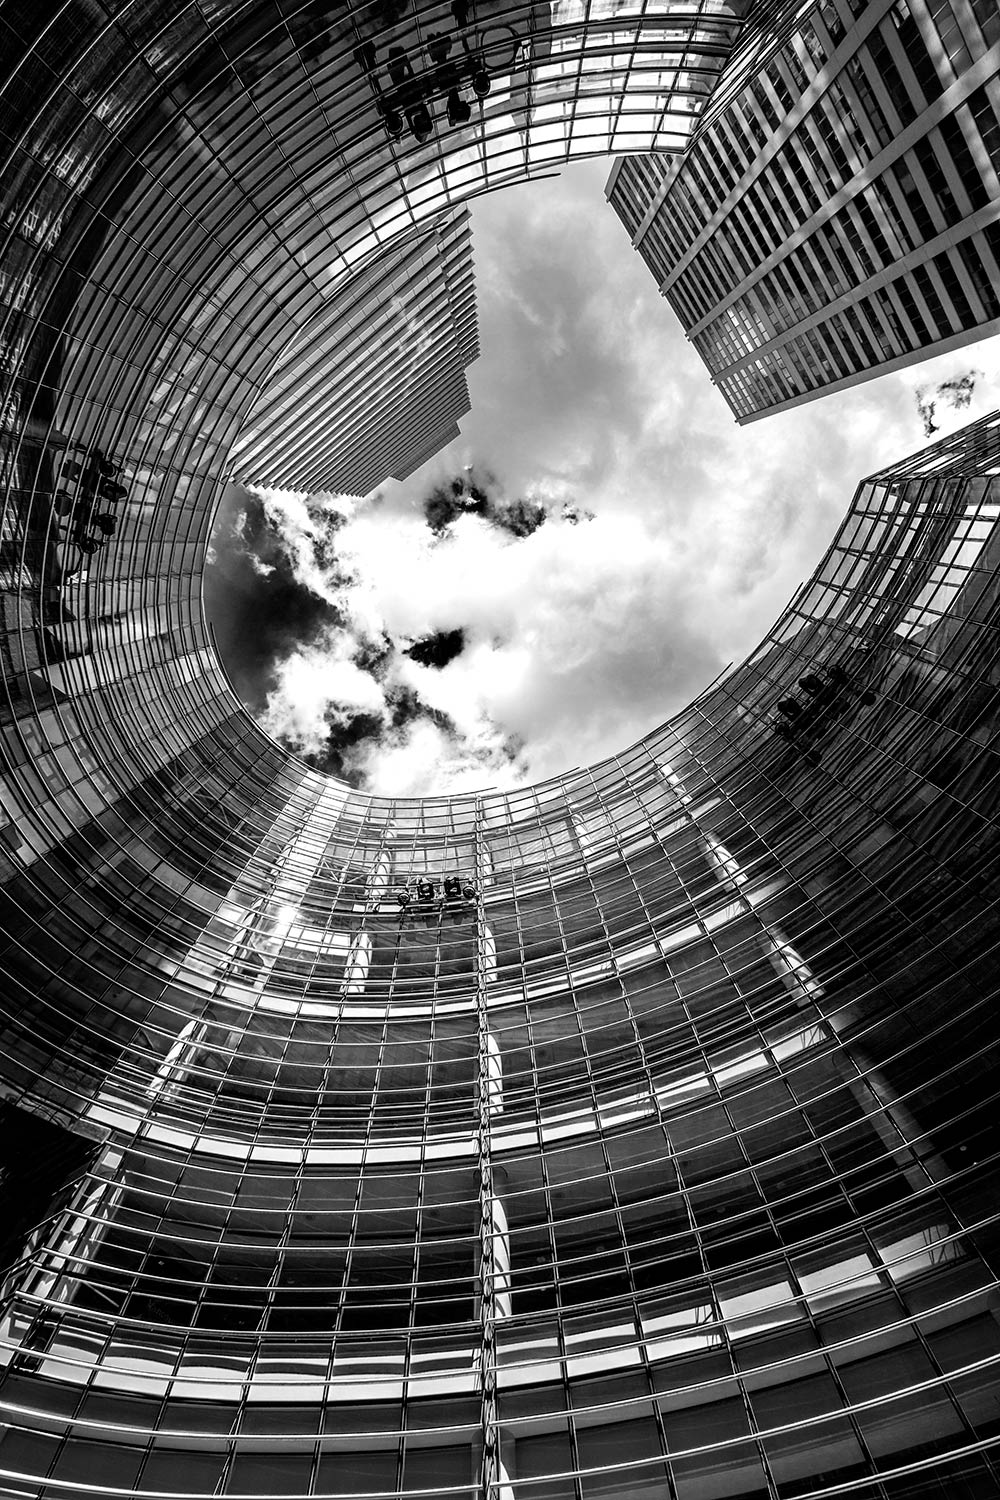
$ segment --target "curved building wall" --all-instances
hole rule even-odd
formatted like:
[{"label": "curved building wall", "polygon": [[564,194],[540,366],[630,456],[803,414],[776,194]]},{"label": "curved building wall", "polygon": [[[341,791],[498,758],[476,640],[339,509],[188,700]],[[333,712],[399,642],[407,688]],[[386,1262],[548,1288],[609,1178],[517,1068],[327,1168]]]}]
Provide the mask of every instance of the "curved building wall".
[{"label": "curved building wall", "polygon": [[344,270],[424,214],[509,173],[606,145],[632,99],[648,149],[671,112],[665,52],[682,70],[733,41],[733,6],[509,13],[524,42],[475,118],[444,130],[441,79],[402,103],[433,110],[438,132],[389,139],[383,79],[363,43],[403,47],[415,66],[451,12],[337,11],[315,4],[102,8],[83,0],[55,11],[9,4],[0,15],[11,72],[0,98],[4,161],[3,654],[0,1271],[0,1492],[36,1500],[99,1495],[480,1495],[487,1500],[996,1494],[996,1144],[997,594],[1000,416],[862,482],[830,550],[761,646],[672,721],[607,762],[519,792],[404,801],[366,797],[310,771],[265,739],[232,695],[201,616],[199,570],[231,447],[282,354]]}]

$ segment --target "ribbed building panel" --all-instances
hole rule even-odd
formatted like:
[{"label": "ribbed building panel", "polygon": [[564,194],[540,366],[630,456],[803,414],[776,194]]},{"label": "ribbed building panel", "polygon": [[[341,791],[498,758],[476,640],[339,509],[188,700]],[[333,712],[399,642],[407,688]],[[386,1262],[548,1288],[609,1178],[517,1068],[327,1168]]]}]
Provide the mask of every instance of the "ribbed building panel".
[{"label": "ribbed building panel", "polygon": [[[233,449],[233,476],[245,484],[364,495],[391,476],[402,480],[443,445],[451,426],[470,410],[465,369],[479,355],[469,212],[464,208],[431,231],[380,255],[360,276],[346,278],[343,291],[333,296],[280,360]],[[441,441],[428,435],[429,426]]]}]

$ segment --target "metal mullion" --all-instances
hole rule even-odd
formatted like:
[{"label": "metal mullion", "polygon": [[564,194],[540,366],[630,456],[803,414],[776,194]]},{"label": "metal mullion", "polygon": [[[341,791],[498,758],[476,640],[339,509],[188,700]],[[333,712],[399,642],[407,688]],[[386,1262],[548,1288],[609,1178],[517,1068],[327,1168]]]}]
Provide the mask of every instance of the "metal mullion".
[{"label": "metal mullion", "polygon": [[[442,947],[444,939],[443,917],[444,915],[443,904],[443,875],[442,878],[441,893],[434,919],[435,924],[434,929],[435,937],[430,984],[431,991],[429,1003],[432,1011],[435,1004],[440,998],[440,987],[442,964]],[[477,883],[477,900],[479,899]],[[477,950],[477,966],[478,964],[478,948]]]},{"label": "metal mullion", "polygon": [[[629,1000],[616,965],[611,972],[619,984],[621,1005],[631,1027],[635,1044],[651,1100],[655,1103],[656,1093],[644,1045],[633,1015]],[[614,947],[592,877],[586,854],[582,854],[584,873],[589,883],[602,929],[606,949],[613,957]],[[642,896],[628,860],[623,853],[619,844],[618,849],[620,861],[627,873],[643,907]],[[617,1198],[610,1169],[610,1162],[607,1162],[609,1179],[612,1183],[613,1198],[617,1203]],[[626,1241],[623,1234],[623,1246]]]},{"label": "metal mullion", "polygon": [[[276,151],[285,168],[294,177],[294,161],[290,159],[283,143],[285,134],[284,123],[280,118],[272,121],[273,107],[275,100],[272,94],[272,109],[263,109],[245,83],[239,82],[239,88],[256,116],[258,124],[266,133],[269,138],[272,149]],[[296,43],[288,27],[287,19],[283,14],[280,18],[280,27],[287,37],[290,49],[287,58],[295,57],[310,91],[326,121],[328,129],[332,130],[331,122],[311,82],[310,76],[304,66]],[[311,195],[304,192],[300,179],[296,184],[300,201],[311,206],[316,223],[323,224],[323,211]],[[337,251],[336,242],[331,235],[329,247],[335,258]]]},{"label": "metal mullion", "polygon": [[[786,1117],[797,1119],[802,1119],[802,1106],[788,1083],[787,1075],[779,1073],[778,1078],[785,1083],[789,1097],[788,1105],[778,1113],[753,1122],[754,1128],[770,1125]],[[796,1188],[785,1196],[765,1198],[764,1203],[770,1216],[774,1208],[794,1203],[802,1195],[809,1192],[811,1188]],[[805,1148],[799,1143],[789,1148],[774,1152],[762,1158],[760,1165],[772,1164],[796,1157]],[[710,1095],[697,1112],[723,1104],[724,1098],[720,1090],[714,1095]],[[699,1145],[707,1147],[731,1142],[733,1136],[717,1135]],[[726,1183],[730,1177],[742,1175],[742,1167],[714,1179],[718,1183]],[[837,1174],[831,1173],[830,1181],[838,1187],[842,1186]],[[758,1167],[751,1163],[744,1150],[744,1156],[753,1172],[757,1173]],[[813,1242],[805,1241],[806,1247]]]},{"label": "metal mullion", "polygon": [[[414,1304],[420,1280],[421,1255],[424,1247],[423,1219],[428,1159],[426,1155],[431,1114],[435,1049],[435,1006],[432,1000],[428,1047],[428,1063],[425,1083],[420,1155],[417,1171],[417,1197],[415,1215],[414,1248]],[[409,1389],[409,1369],[411,1354],[410,1346],[415,1328],[413,1321],[414,1308],[411,1307],[411,1336],[407,1341],[406,1366],[404,1370],[402,1428],[406,1427],[406,1407]]]},{"label": "metal mullion", "polygon": [[[895,901],[882,890],[877,881],[866,875],[856,866],[852,865],[852,870],[870,886],[879,893],[886,909],[894,911],[904,927],[913,925]],[[781,798],[800,822],[806,822],[816,831],[825,842],[829,843],[816,820],[803,808],[789,802],[782,794]],[[827,912],[821,915],[823,920],[831,925],[853,954],[855,951],[852,939],[842,932],[837,924],[836,916]],[[868,961],[855,953],[857,960],[863,968],[868,969]],[[776,785],[765,773],[761,772],[773,790],[777,791]],[[725,727],[706,720],[713,728],[720,729],[726,734]],[[858,800],[855,794],[853,801]],[[777,853],[772,846],[772,852]]]},{"label": "metal mullion", "polygon": [[[675,1170],[677,1174],[678,1185],[709,1293],[714,1308],[715,1299],[714,1280],[708,1265],[699,1227],[690,1196],[692,1190],[685,1184],[681,1156],[675,1154]],[[717,1095],[718,1091],[708,1064],[707,1055],[698,1037],[698,1033],[687,1003],[687,997],[677,985],[677,1002],[682,1012],[687,1029],[700,1055],[703,1069]],[[667,959],[668,974],[676,985],[670,963]],[[685,817],[693,827],[694,819],[687,811]],[[709,1142],[701,1142],[701,1146],[713,1144]],[[700,1106],[695,1110],[696,1114],[701,1112]]]},{"label": "metal mullion", "polygon": [[[839,1171],[830,1156],[825,1144],[828,1137],[819,1135],[807,1110],[807,1106],[827,1096],[821,1095],[802,1102],[791,1084],[787,1084],[801,1122],[805,1126],[814,1145],[821,1155],[828,1173],[830,1183],[835,1185],[848,1210],[847,1224],[859,1227],[872,1252],[873,1266],[879,1274],[883,1274],[879,1262],[880,1258],[871,1243],[865,1227],[866,1221],[858,1212],[851,1198],[847,1182],[848,1174]],[[838,1065],[845,1056],[850,1065],[858,1068],[847,1046],[827,1055]],[[830,1134],[838,1134],[853,1127],[859,1122],[848,1120],[845,1125],[839,1126]],[[885,1149],[876,1129],[872,1124],[871,1129],[879,1142],[880,1152],[878,1160],[883,1160]],[[842,1075],[842,1082],[848,1093],[852,1094],[850,1078]],[[867,1126],[871,1118],[862,1108],[861,1118]],[[831,1096],[835,1098],[840,1089],[831,1090]]]},{"label": "metal mullion", "polygon": [[[966,1416],[960,1401],[952,1393],[950,1380],[933,1354],[921,1327],[921,1315],[913,1313],[908,1309],[882,1259],[868,1229],[867,1221],[860,1218],[856,1221],[873,1267],[883,1285],[887,1284],[903,1317],[896,1323],[911,1333],[938,1378],[930,1388],[942,1388],[947,1399],[951,1404],[966,1435],[975,1438],[975,1429]],[[839,1366],[831,1356],[833,1350],[823,1340],[806,1293],[799,1288],[802,1305],[816,1338],[819,1349],[844,1408],[843,1414],[849,1421],[874,1478],[879,1477],[879,1464],[866,1439],[854,1405],[848,1396],[839,1373]],[[877,1410],[870,1397],[863,1405],[865,1409]],[[789,1264],[794,1286],[800,1285]]]},{"label": "metal mullion", "polygon": [[[365,1180],[368,1152],[372,1139],[375,1115],[373,1108],[368,1114],[363,1138],[361,1142],[357,1170],[357,1184],[348,1229],[344,1271],[343,1288],[338,1313],[334,1320],[330,1338],[332,1357],[335,1361],[337,1339],[344,1336],[343,1325],[344,1316],[350,1295],[350,1285],[356,1245],[359,1233],[361,1199]],[[387,1003],[383,1013],[382,1030],[372,1089],[373,1103],[378,1094],[382,1064],[388,1028],[389,1007]]]},{"label": "metal mullion", "polygon": [[[703,1242],[691,1198],[692,1189],[686,1184],[681,1155],[675,1154],[674,1163],[677,1180],[679,1198],[686,1216],[692,1241],[700,1266],[704,1290],[700,1294],[692,1287],[692,1292],[707,1299],[720,1339],[720,1344],[727,1354],[732,1378],[738,1379],[738,1370],[729,1336],[719,1306],[714,1275],[709,1267]],[[767,1466],[762,1463],[765,1475],[770,1475]],[[777,1500],[772,1494],[768,1500]]]},{"label": "metal mullion", "polygon": [[[936,864],[938,869],[954,877],[947,865],[937,858],[926,844],[907,832],[908,825],[921,815],[916,813],[906,824],[897,825],[892,822],[893,812],[892,806],[881,810],[878,805],[869,802],[860,790],[842,781],[840,785],[844,793],[844,804],[866,808],[878,821],[890,822],[895,836],[904,839]],[[941,788],[942,795],[955,805],[955,815],[960,811],[979,817],[983,815],[977,813],[954,792],[946,788]],[[875,742],[867,739],[862,732],[856,732],[852,728],[851,733],[867,749],[875,751],[883,761],[887,758],[879,749]],[[914,768],[913,773],[918,776],[922,784],[926,784],[926,778]],[[911,770],[905,763],[898,762],[903,770]],[[952,731],[946,726],[941,726],[947,734],[951,735]],[[970,738],[965,734],[961,738]]]},{"label": "metal mullion", "polygon": [[[657,1395],[653,1372],[654,1364],[650,1357],[642,1322],[640,1297],[635,1285],[628,1237],[615,1174],[613,1170],[604,1132],[600,1129],[598,1138],[612,1201],[612,1210],[621,1240],[622,1252],[630,1288],[629,1297],[636,1346],[647,1383],[650,1407],[660,1446],[672,1500],[676,1500],[677,1492],[672,1470],[668,1462],[669,1448],[661,1407]],[[640,1042],[640,1053],[647,1076],[647,1081],[655,1108],[655,1093]],[[667,1133],[657,1111],[657,1120],[666,1140]]]},{"label": "metal mullion", "polygon": [[[769,1051],[769,1044],[757,1014],[750,1002],[754,990],[746,994],[741,986],[741,975],[745,972],[745,968],[736,968],[728,956],[733,952],[740,952],[740,949],[721,950],[713,935],[713,941],[727,978],[732,985],[734,995],[744,1007],[753,1035],[762,1051]],[[762,929],[765,925],[745,898],[740,904],[745,908],[743,916],[752,915]],[[758,950],[756,957],[767,959],[767,954],[761,955]],[[756,937],[750,941],[756,942]]]},{"label": "metal mullion", "polygon": [[[774,1125],[784,1117],[800,1115],[802,1108],[795,1093],[794,1080],[798,1069],[808,1065],[814,1058],[785,1067],[782,1063],[777,1064],[777,1075],[789,1089],[791,1101],[787,1108],[755,1122],[755,1126]],[[944,1211],[957,1218],[941,1195],[940,1187],[963,1175],[964,1169],[956,1169],[949,1178],[937,1179],[927,1176],[926,1182],[912,1190],[912,1199],[936,1193]],[[869,1123],[873,1114],[860,1107],[860,1117],[838,1125],[822,1139],[827,1140],[849,1132],[862,1122]],[[834,1097],[840,1092],[843,1084],[849,1085],[850,1080],[842,1077],[837,1085],[811,1096],[808,1103],[815,1104]],[[787,1157],[794,1157],[802,1148],[799,1144],[787,1150],[779,1150],[763,1159],[770,1163],[778,1162]],[[852,1168],[840,1173],[831,1167],[831,1178],[840,1186],[848,1185],[856,1169]],[[798,1189],[785,1198],[771,1198],[769,1203],[775,1206],[793,1201],[800,1194]],[[821,1055],[828,1059],[837,1060],[843,1055],[842,1050],[834,1050],[831,1046]],[[982,1049],[983,1055],[988,1054],[988,1045]],[[859,1072],[862,1079],[867,1076]],[[715,1140],[726,1139],[717,1136]],[[752,1089],[743,1092],[751,1093]]]},{"label": "metal mullion", "polygon": [[[188,1341],[187,1335],[201,1332],[204,1337],[204,1331],[194,1327],[200,1312],[208,1300],[208,1290],[213,1267],[218,1266],[219,1254],[223,1238],[229,1229],[235,1210],[235,1201],[244,1177],[242,1176],[233,1184],[230,1202],[225,1212],[218,1242],[212,1245],[208,1272],[201,1284],[195,1302],[191,1325],[182,1331],[186,1345]],[[243,1381],[244,1394],[241,1400],[241,1405],[252,1377],[253,1357],[252,1355],[247,1367],[247,1374]],[[201,1164],[189,1156],[189,1163],[194,1170],[198,1170]],[[176,1203],[181,1201],[176,1194],[168,1202]],[[161,1213],[161,1225],[164,1220]],[[199,1207],[203,1206],[199,1199]]]},{"label": "metal mullion", "polygon": [[493,1107],[487,986],[484,887],[486,868],[483,846],[483,812],[481,799],[477,799],[475,819],[476,949],[475,987],[477,1024],[477,1101],[474,1134],[476,1145],[476,1172],[479,1206],[479,1263],[478,1267],[480,1430],[480,1483],[484,1500],[500,1500],[504,1493],[500,1419],[498,1400],[496,1326],[498,1319],[494,1200],[496,1195],[493,1173],[492,1120]]},{"label": "metal mullion", "polygon": [[554,1301],[552,1315],[554,1319],[559,1356],[560,1382],[563,1404],[562,1411],[573,1470],[572,1476],[575,1500],[585,1500],[581,1482],[581,1466],[578,1441],[573,1413],[573,1404],[569,1373],[569,1355],[567,1350],[559,1256],[554,1232],[555,1216],[553,1199],[544,1146],[541,1140],[541,1122],[539,1117],[539,1162],[545,1206],[546,1222],[551,1258],[552,1290]]},{"label": "metal mullion", "polygon": [[[550,871],[547,876],[555,923],[558,931],[562,964],[562,979],[566,988],[559,997],[571,1011],[576,1027],[576,1038],[580,1041],[584,1071],[588,1082],[590,1104],[596,1113],[598,1105],[585,1029],[582,1023],[576,994],[572,987],[572,969],[561,910],[555,894]],[[562,1096],[565,1085],[561,1083],[558,1094]],[[558,1105],[558,1098],[552,1102]]]},{"label": "metal mullion", "polygon": [[[394,998],[396,982],[400,975],[400,962],[401,954],[404,950],[404,938],[409,908],[404,905],[399,908],[396,933],[390,972],[387,978],[386,991],[385,1012],[387,1021],[389,1009]],[[395,859],[393,857],[392,875],[398,879]],[[376,1090],[372,1092],[374,1098]]]},{"label": "metal mullion", "polygon": [[[943,1367],[934,1352],[923,1327],[923,1316],[907,1312],[904,1302],[903,1306],[906,1324],[937,1378],[932,1388],[942,1390],[956,1412],[961,1426],[967,1437],[975,1439],[977,1435],[975,1426],[967,1416],[960,1398],[953,1391],[955,1372],[948,1373]],[[957,1373],[961,1376],[961,1370]]]},{"label": "metal mullion", "polygon": [[[572,1409],[567,1372],[568,1368],[562,1310],[561,1284],[559,1276],[559,1261],[554,1233],[553,1203],[546,1158],[546,1150],[542,1137],[542,1089],[539,1076],[530,999],[525,995],[525,1013],[528,1048],[531,1065],[537,1145],[532,1148],[533,1160],[537,1160],[545,1215],[544,1230],[548,1243],[550,1259],[545,1269],[551,1276],[552,1311],[559,1351],[559,1359],[566,1431],[575,1472],[573,1479],[575,1500],[584,1500],[579,1479],[579,1455],[575,1432],[569,1415]],[[512,875],[511,880],[513,918],[519,937],[519,948],[523,953],[523,940],[519,905]]]},{"label": "metal mullion", "polygon": [[[810,1324],[816,1344],[834,1384],[835,1389],[844,1409],[842,1415],[847,1418],[872,1476],[877,1477],[878,1466],[863,1436],[860,1426],[855,1420],[835,1364],[829,1355],[814,1321],[807,1294],[803,1292],[791,1262],[791,1251],[773,1213],[772,1201],[764,1191],[758,1178],[757,1169],[743,1146],[742,1135],[725,1100],[719,1099],[744,1158],[747,1170],[758,1192],[780,1249],[779,1254],[790,1283],[796,1290],[799,1303]],[[819,1149],[833,1181],[837,1184],[851,1209],[852,1205],[841,1180],[826,1152],[822,1138],[817,1136],[811,1120],[793,1090],[789,1089],[798,1117]],[[742,1373],[737,1373],[737,1379],[752,1431],[758,1436],[758,1443],[770,1489],[773,1485],[769,1461],[759,1437],[760,1429],[755,1418]],[[873,1265],[877,1265],[878,1257],[872,1254]],[[775,1500],[779,1492],[774,1488]]]}]

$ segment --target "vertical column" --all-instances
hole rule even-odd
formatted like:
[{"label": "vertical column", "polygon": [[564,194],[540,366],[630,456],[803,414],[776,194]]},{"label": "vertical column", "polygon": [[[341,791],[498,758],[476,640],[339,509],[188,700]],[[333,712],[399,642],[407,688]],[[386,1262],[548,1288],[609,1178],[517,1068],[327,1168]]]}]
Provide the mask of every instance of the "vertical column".
[{"label": "vertical column", "polygon": [[396,827],[394,818],[390,818],[383,831],[378,850],[368,875],[365,897],[366,909],[377,912],[383,900],[390,896],[390,880],[392,872],[392,847],[396,840]]},{"label": "vertical column", "polygon": [[498,1192],[498,1173],[492,1158],[493,1121],[503,1110],[502,1061],[499,1046],[489,1026],[488,990],[496,975],[496,952],[494,939],[485,919],[484,891],[492,873],[483,832],[483,808],[477,798],[475,835],[476,939],[475,983],[478,1051],[476,1136],[479,1215],[479,1284],[481,1441],[482,1447],[480,1481],[483,1500],[511,1500],[509,1477],[503,1461],[497,1390],[496,1324],[511,1314],[509,1235],[505,1211]]}]

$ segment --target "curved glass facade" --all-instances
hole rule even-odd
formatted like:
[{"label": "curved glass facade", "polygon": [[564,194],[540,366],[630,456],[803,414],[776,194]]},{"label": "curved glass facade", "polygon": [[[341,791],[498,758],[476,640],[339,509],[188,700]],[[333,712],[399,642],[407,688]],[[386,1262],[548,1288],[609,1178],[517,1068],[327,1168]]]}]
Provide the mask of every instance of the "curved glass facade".
[{"label": "curved glass facade", "polygon": [[465,196],[579,152],[660,148],[682,139],[738,32],[737,4],[338,8],[317,0],[14,4],[0,10],[4,509],[0,556],[5,691],[0,708],[0,1141],[0,1493],[36,1500],[102,1495],[482,1496],[484,1500],[707,1500],[727,1496],[985,1496],[997,1493],[997,957],[1000,415],[862,482],[826,556],[757,650],[669,723],[607,762],[519,792],[409,801],[365,797],[294,762],[258,731],[227,685],[200,612],[200,574],[211,518],[239,434],[267,404],[271,374],[354,268]]}]

